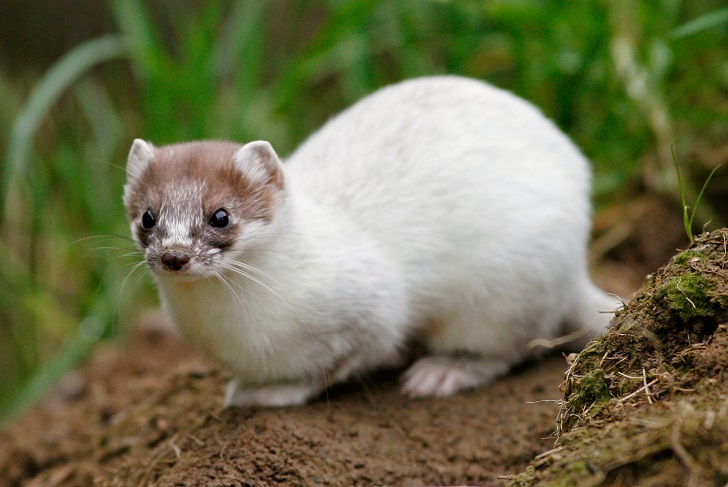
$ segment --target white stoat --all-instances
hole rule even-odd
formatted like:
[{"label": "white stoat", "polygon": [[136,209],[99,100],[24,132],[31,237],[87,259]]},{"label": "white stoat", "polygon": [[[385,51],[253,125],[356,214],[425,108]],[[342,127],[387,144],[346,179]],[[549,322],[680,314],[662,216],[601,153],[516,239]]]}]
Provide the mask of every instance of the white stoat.
[{"label": "white stoat", "polygon": [[618,302],[595,287],[588,276],[586,255],[590,226],[590,169],[587,161],[570,140],[529,103],[482,82],[456,77],[432,77],[406,81],[375,92],[327,123],[282,164],[269,142],[236,143],[205,141],[156,147],[137,138],[129,154],[124,199],[135,240],[152,270],[165,308],[184,335],[193,343],[231,368],[235,375],[226,394],[225,405],[288,405],[304,403],[333,383],[397,361],[412,338],[421,340],[430,354],[418,360],[403,376],[403,392],[412,396],[443,396],[489,383],[530,354],[529,341],[583,328],[593,337],[603,332],[610,316],[599,312],[616,308]]}]

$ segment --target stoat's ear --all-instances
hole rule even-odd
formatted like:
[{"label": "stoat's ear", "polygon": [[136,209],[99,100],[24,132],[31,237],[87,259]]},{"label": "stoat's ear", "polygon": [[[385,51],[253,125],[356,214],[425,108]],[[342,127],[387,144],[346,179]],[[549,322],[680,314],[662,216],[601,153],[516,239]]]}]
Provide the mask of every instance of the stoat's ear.
[{"label": "stoat's ear", "polygon": [[154,148],[152,144],[138,138],[134,140],[128,156],[127,167],[127,180],[132,181],[138,179],[144,171],[153,157],[153,152]]},{"label": "stoat's ear", "polygon": [[253,184],[273,184],[281,190],[284,185],[284,181],[282,164],[276,153],[268,141],[254,141],[246,144],[235,153],[233,157],[233,162],[236,168],[242,172]]}]

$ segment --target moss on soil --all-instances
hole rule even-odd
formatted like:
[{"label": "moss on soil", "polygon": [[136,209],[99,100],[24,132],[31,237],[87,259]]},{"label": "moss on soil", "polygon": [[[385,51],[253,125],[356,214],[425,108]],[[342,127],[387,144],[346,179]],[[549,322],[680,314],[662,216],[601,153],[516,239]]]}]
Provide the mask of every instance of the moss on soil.
[{"label": "moss on soil", "polygon": [[670,262],[648,278],[642,288],[616,316],[607,334],[590,344],[574,358],[561,386],[564,396],[557,420],[559,437],[553,449],[538,456],[525,471],[511,480],[510,486],[675,485],[725,485],[728,480],[728,348],[728,228],[698,237],[690,249],[673,257]]}]

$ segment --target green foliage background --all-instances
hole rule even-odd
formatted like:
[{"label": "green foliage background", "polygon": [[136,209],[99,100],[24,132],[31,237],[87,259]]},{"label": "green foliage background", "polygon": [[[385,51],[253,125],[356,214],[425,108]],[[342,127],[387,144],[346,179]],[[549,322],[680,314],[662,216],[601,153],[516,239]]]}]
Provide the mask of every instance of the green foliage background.
[{"label": "green foliage background", "polygon": [[[8,419],[38,397],[103,339],[123,334],[139,310],[154,304],[154,296],[130,241],[121,203],[126,150],[135,136],[160,144],[198,138],[267,139],[284,155],[333,114],[376,88],[408,77],[452,73],[484,79],[533,101],[570,134],[594,162],[596,199],[600,203],[641,189],[677,194],[670,149],[673,145],[680,161],[690,166],[696,146],[715,147],[725,140],[728,122],[728,11],[719,0],[668,1],[626,0],[570,2],[561,0],[461,1],[412,0],[222,1],[199,2],[110,0],[107,7],[116,27],[106,35],[75,46],[42,74],[12,72],[0,65],[0,256],[0,421]],[[695,175],[711,168],[691,168]]]}]

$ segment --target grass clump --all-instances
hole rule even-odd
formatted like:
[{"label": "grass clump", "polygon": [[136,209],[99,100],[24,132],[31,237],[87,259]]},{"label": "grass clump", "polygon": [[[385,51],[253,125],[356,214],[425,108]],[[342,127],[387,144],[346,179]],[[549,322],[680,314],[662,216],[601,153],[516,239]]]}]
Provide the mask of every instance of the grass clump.
[{"label": "grass clump", "polygon": [[693,226],[694,219],[704,193],[710,181],[716,172],[721,166],[720,164],[717,166],[710,172],[697,196],[694,204],[692,208],[686,204],[685,189],[682,180],[678,163],[673,148],[672,150],[672,156],[678,183],[678,190],[681,200],[683,212],[683,221],[686,234],[689,239],[691,245],[694,241]]}]

